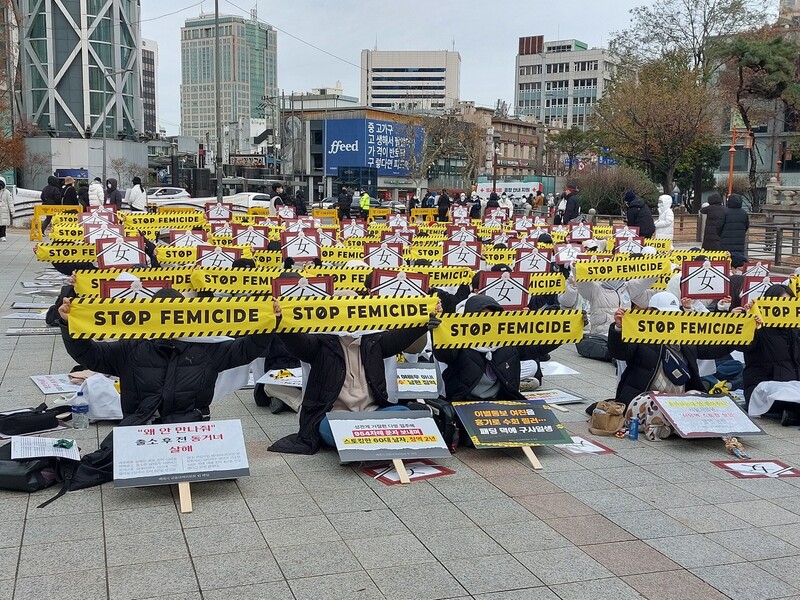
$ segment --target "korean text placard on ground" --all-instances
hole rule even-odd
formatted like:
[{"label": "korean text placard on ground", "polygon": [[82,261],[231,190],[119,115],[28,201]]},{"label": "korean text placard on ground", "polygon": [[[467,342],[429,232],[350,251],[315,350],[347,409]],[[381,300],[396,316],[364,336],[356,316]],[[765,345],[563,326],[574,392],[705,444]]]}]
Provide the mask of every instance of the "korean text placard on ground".
[{"label": "korean text placard on ground", "polygon": [[113,436],[114,478],[114,487],[135,487],[172,484],[182,482],[210,481],[236,478],[250,475],[249,467],[241,424],[239,420],[216,421],[122,427],[115,427]]},{"label": "korean text placard on ground", "polygon": [[383,411],[357,412],[335,411],[327,414],[341,460],[354,462],[374,460],[427,458],[446,458],[450,454],[430,413],[425,411]]},{"label": "korean text placard on ground", "polygon": [[680,436],[686,438],[719,437],[725,435],[759,434],[763,433],[734,402],[730,397],[723,395],[696,395],[692,394],[680,395],[650,394],[653,401],[661,410]]},{"label": "korean text placard on ground", "polygon": [[538,403],[522,401],[495,401],[454,402],[453,404],[459,419],[465,428],[476,448],[521,447],[542,444],[568,444],[572,442],[571,437],[552,411],[549,406]]}]

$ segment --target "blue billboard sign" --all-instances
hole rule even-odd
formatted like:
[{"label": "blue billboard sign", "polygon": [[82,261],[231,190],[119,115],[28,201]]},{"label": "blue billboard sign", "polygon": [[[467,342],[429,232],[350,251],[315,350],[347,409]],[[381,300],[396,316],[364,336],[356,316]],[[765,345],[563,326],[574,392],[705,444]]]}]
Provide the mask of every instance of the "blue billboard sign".
[{"label": "blue billboard sign", "polygon": [[401,123],[369,119],[346,119],[342,120],[326,120],[325,125],[325,175],[337,175],[339,167],[360,167],[375,168],[378,176],[409,176],[409,153],[413,151],[418,156],[422,154],[423,130],[418,126],[413,126],[413,133],[409,130],[409,126]]}]

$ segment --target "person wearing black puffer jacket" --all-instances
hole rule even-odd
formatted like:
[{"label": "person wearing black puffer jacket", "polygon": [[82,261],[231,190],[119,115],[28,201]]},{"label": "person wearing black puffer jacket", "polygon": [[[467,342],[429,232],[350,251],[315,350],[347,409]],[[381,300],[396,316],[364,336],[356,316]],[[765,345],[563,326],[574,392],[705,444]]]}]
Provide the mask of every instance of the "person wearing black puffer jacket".
[{"label": "person wearing black puffer jacket", "polygon": [[[49,176],[47,180],[47,185],[43,189],[40,197],[43,206],[47,206],[62,205],[62,192],[59,179],[54,176]],[[52,215],[48,215],[42,223],[42,233],[46,230],[51,223],[52,219]]]},{"label": "person wearing black puffer jacket", "polygon": [[708,197],[708,205],[701,208],[700,213],[706,215],[706,221],[704,231],[702,249],[712,251],[721,250],[719,232],[726,210],[727,210],[723,204],[721,195],[715,191]]},{"label": "person wearing black puffer jacket", "polygon": [[624,202],[627,208],[626,215],[626,222],[629,227],[638,227],[640,236],[647,238],[652,238],[655,233],[655,225],[651,210],[642,199],[637,196],[634,191],[628,191],[624,197]]},{"label": "person wearing black puffer jacket", "polygon": [[738,253],[746,255],[746,237],[749,226],[749,217],[747,212],[742,208],[743,202],[742,196],[737,194],[732,194],[728,200],[727,207],[717,231],[720,239],[720,249],[732,253]]},{"label": "person wearing black puffer jacket", "polygon": [[[534,360],[538,363],[546,354],[559,347],[559,343],[550,345],[514,346],[486,349],[463,349],[447,350],[434,348],[434,355],[439,361],[448,365],[442,376],[445,387],[446,399],[451,402],[470,400],[506,399],[511,400],[524,399],[520,391],[521,360]],[[501,312],[504,310],[497,301],[486,295],[478,294],[467,299],[463,313]],[[541,384],[542,376],[541,369],[537,368],[534,376]]]}]

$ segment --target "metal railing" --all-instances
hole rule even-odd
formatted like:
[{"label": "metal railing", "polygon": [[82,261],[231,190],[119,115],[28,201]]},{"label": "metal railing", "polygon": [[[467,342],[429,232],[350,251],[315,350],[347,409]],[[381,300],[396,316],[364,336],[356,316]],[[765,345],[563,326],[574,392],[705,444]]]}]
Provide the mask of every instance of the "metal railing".
[{"label": "metal railing", "polygon": [[[698,244],[702,234],[701,228],[702,222],[697,214],[676,214],[674,224],[674,235],[673,242],[676,244]],[[625,225],[625,218],[620,215],[603,215],[597,214],[593,216],[593,222],[602,225],[620,226]]]},{"label": "metal railing", "polygon": [[800,266],[800,226],[792,224],[751,224],[747,236],[747,256],[749,260],[769,260],[776,266],[783,267],[790,270]]}]

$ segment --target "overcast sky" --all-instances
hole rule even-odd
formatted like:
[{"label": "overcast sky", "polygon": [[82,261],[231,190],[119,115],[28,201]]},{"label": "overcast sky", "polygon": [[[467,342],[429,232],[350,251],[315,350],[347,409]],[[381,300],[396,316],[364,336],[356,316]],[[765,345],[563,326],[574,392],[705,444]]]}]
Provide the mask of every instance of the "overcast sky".
[{"label": "overcast sky", "polygon": [[[345,93],[357,97],[360,89],[360,50],[377,46],[381,50],[438,50],[455,48],[461,55],[461,99],[475,101],[478,105],[493,106],[500,97],[513,106],[514,69],[518,37],[543,34],[546,40],[577,38],[594,47],[607,45],[609,33],[627,26],[630,8],[643,4],[648,0],[396,0],[392,2],[377,0],[258,0],[258,18],[278,28],[278,86],[287,93],[334,85],[337,80],[342,81]],[[198,16],[204,10],[213,14],[214,0],[199,3],[195,0],[142,0],[142,35],[159,43],[158,102],[158,123],[171,134],[178,133],[180,123],[179,88],[181,77],[179,30],[186,18]],[[220,14],[247,15],[256,4],[256,0],[220,0]],[[296,39],[308,42],[337,57],[333,57]]]}]

